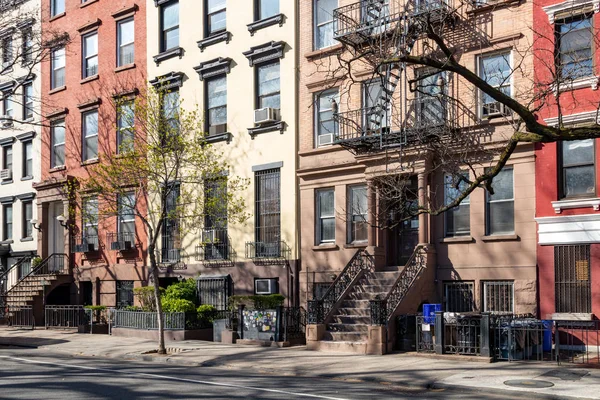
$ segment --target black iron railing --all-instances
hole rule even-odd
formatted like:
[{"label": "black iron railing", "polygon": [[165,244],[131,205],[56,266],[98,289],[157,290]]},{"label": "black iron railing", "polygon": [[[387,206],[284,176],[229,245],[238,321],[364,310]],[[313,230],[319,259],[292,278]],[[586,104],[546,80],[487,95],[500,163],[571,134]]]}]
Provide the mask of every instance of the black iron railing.
[{"label": "black iron railing", "polygon": [[45,324],[46,328],[76,328],[83,325],[90,325],[92,310],[85,309],[83,305],[51,305],[45,307]]},{"label": "black iron railing", "polygon": [[127,251],[133,249],[135,246],[135,234],[132,232],[118,232],[116,233],[107,233],[106,241],[110,244],[110,249],[113,251]]},{"label": "black iron railing", "polygon": [[[334,115],[334,122],[338,125],[337,134],[334,142],[339,143],[348,141],[363,140],[366,138],[377,138],[382,134],[390,132],[389,124],[390,114],[389,110],[383,110],[379,107],[364,107],[362,108],[338,113]],[[371,121],[375,119],[382,122],[378,124]],[[384,114],[383,118],[379,118],[379,114]]]},{"label": "black iron railing", "polygon": [[306,335],[307,313],[305,309],[301,307],[282,307],[280,318],[281,324],[279,337],[281,341],[288,342],[292,340],[300,340],[305,339]]},{"label": "black iron railing", "polygon": [[97,235],[83,235],[79,237],[74,237],[72,240],[72,244],[71,248],[72,253],[86,253],[95,252],[99,250],[99,243]]},{"label": "black iron railing", "polygon": [[35,329],[35,320],[33,312],[33,306],[27,305],[23,305],[19,306],[7,306],[6,318],[8,326],[28,328]]},{"label": "black iron railing", "polygon": [[216,229],[204,229],[202,232],[202,241],[196,248],[196,261],[213,262],[232,260],[232,251],[231,241],[228,235],[227,227],[219,229],[215,228]]},{"label": "black iron railing", "polygon": [[291,250],[285,241],[275,241],[271,242],[246,242],[245,251],[246,258],[256,260],[267,259],[276,259],[289,260]]},{"label": "black iron railing", "polygon": [[409,0],[406,4],[405,10],[408,17],[419,18],[427,18],[430,23],[440,19],[446,17],[454,12],[453,0]]},{"label": "black iron railing", "polygon": [[352,45],[360,44],[369,38],[383,33],[393,28],[400,19],[401,15],[398,11],[399,6],[397,1],[382,0],[365,0],[351,4],[335,9],[333,13],[334,29],[334,38],[340,42]]},{"label": "black iron railing", "polygon": [[361,277],[363,273],[374,269],[374,261],[372,256],[364,249],[359,249],[348,263],[342,272],[340,272],[329,288],[321,298],[307,301],[308,324],[320,324],[325,323],[335,306],[350,287]]},{"label": "black iron railing", "polygon": [[159,253],[159,262],[163,264],[176,263],[180,262],[182,258],[182,249],[176,248],[162,248]]}]

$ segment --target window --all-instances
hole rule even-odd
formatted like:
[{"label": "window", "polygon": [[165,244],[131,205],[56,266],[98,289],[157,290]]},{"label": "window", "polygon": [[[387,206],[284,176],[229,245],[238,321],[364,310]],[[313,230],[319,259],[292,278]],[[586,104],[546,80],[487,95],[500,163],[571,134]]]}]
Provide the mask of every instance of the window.
[{"label": "window", "polygon": [[118,202],[119,206],[118,223],[118,234],[135,234],[135,204],[136,204],[134,192],[128,192],[119,196]]},{"label": "window", "polygon": [[65,54],[65,48],[64,47],[53,50],[52,54],[51,63],[52,74],[51,79],[51,90],[65,85],[65,61],[66,63]]},{"label": "window", "polygon": [[483,311],[498,314],[505,313],[512,314],[514,311],[514,282],[510,281],[483,281]]},{"label": "window", "polygon": [[227,81],[225,76],[214,78],[206,81],[207,101],[207,108],[206,112],[209,134],[224,133],[227,129]]},{"label": "window", "polygon": [[13,237],[13,208],[12,204],[8,204],[3,206],[3,240],[11,240]]},{"label": "window", "polygon": [[32,119],[34,115],[33,112],[33,83],[27,83],[23,85],[23,119],[25,120]]},{"label": "window", "polygon": [[122,66],[134,63],[134,19],[128,19],[123,21],[118,22],[117,29],[118,38],[117,59],[117,66]]},{"label": "window", "polygon": [[570,197],[579,197],[592,196],[596,194],[595,183],[595,139],[584,139],[586,140],[568,141],[564,141],[559,144],[561,151],[560,177],[561,183],[561,198]]},{"label": "window", "polygon": [[32,61],[33,57],[33,44],[34,46],[33,37],[33,31],[31,27],[22,29],[22,64],[26,64]]},{"label": "window", "polygon": [[450,312],[471,312],[475,310],[474,297],[474,282],[456,281],[454,282],[448,282],[444,283],[444,289],[445,311]]},{"label": "window", "polygon": [[22,238],[28,238],[32,237],[32,226],[31,221],[33,218],[33,204],[31,201],[22,202]]},{"label": "window", "polygon": [[279,109],[280,107],[280,65],[279,61],[272,63],[259,65],[257,68],[258,94],[257,103],[258,108],[262,108],[269,107]]},{"label": "window", "polygon": [[444,96],[446,89],[446,75],[445,71],[438,71],[428,68],[424,68],[417,71],[417,91],[416,93],[417,101],[415,105],[416,127],[425,128],[438,126],[443,124],[447,117],[446,97]]},{"label": "window", "polygon": [[[482,56],[479,59],[479,76],[483,79],[490,85],[505,94],[511,96],[511,57],[509,52]],[[480,92],[480,108],[481,117],[500,114],[506,114],[508,110],[505,110],[503,105],[495,100],[487,94]]]},{"label": "window", "polygon": [[174,1],[161,6],[161,41],[160,50],[163,52],[179,47],[179,5],[177,1]]},{"label": "window", "polygon": [[6,119],[7,119],[6,123],[11,123],[12,120],[14,116],[14,103],[12,94],[6,93],[5,93],[3,97],[3,114]]},{"label": "window", "polygon": [[121,104],[118,108],[117,133],[117,153],[124,153],[132,151],[134,147],[134,125],[135,121],[134,114],[134,104],[132,100]]},{"label": "window", "polygon": [[555,274],[555,311],[558,313],[591,313],[591,308],[590,253],[590,245],[572,245],[568,246],[555,246],[554,250]]},{"label": "window", "polygon": [[280,168],[264,170],[255,172],[255,225],[256,257],[280,257],[280,251],[281,230],[280,207]]},{"label": "window", "polygon": [[206,35],[207,37],[226,30],[226,0],[206,0],[206,20],[205,24],[206,28]]},{"label": "window", "polygon": [[[363,91],[363,105],[365,109],[363,116],[363,126],[367,131],[367,135],[374,131],[389,127],[391,122],[391,102],[388,102],[388,106],[385,110],[381,110],[380,101],[383,95],[384,85],[381,79],[377,78],[367,82],[363,83],[362,87]],[[381,113],[381,116],[377,116],[377,113]],[[389,86],[388,89],[392,90]]]},{"label": "window", "polygon": [[4,146],[3,149],[3,163],[2,165],[3,169],[7,169],[12,171],[13,159],[13,153],[12,146]]},{"label": "window", "polygon": [[569,18],[556,23],[557,59],[558,74],[561,79],[566,79],[570,80],[578,78],[592,76],[593,72],[592,45],[593,36],[592,27],[592,14],[587,15],[581,15],[574,18]]},{"label": "window", "polygon": [[[179,122],[178,118],[179,112],[179,91],[168,91],[161,93],[163,126],[162,139],[166,141],[169,138],[174,138],[179,132]],[[165,142],[166,145],[170,144]]]},{"label": "window", "polygon": [[227,180],[224,176],[223,178],[205,180],[204,187],[204,207],[205,211],[204,228],[202,234],[202,241],[204,244],[204,260],[224,260],[229,259],[229,243],[227,231],[228,220],[227,205]]},{"label": "window", "polygon": [[334,108],[333,101],[339,106],[339,92],[337,88],[322,92],[317,96],[316,103],[316,145],[319,146],[333,143],[334,137],[338,132],[338,124],[334,117]]},{"label": "window", "polygon": [[177,208],[180,191],[180,184],[172,181],[164,190],[164,194],[166,213],[164,217],[161,234],[162,245],[161,254],[162,262],[178,262],[180,258],[180,252],[179,219],[177,213]]},{"label": "window", "polygon": [[23,143],[23,163],[22,176],[23,178],[28,177],[33,177],[33,145],[32,141],[28,141]]},{"label": "window", "polygon": [[358,186],[352,186],[348,187],[348,220],[347,224],[348,228],[348,243],[362,242],[366,242],[368,238],[367,217],[368,206],[367,195],[367,185],[360,185]]},{"label": "window", "polygon": [[[445,237],[460,236],[465,236],[470,234],[470,196],[467,196],[459,205],[449,210],[444,213],[445,219]],[[464,172],[460,176],[449,174],[444,175],[444,196],[445,206],[453,203],[466,189],[468,185],[463,179],[468,179],[468,173]]]},{"label": "window", "polygon": [[83,67],[83,78],[91,77],[98,74],[98,36],[97,31],[93,33],[83,37],[83,61],[82,59]]},{"label": "window", "polygon": [[335,218],[334,195],[334,189],[324,189],[316,191],[316,214],[317,218],[316,225],[316,233],[317,237],[316,244],[335,242]]},{"label": "window", "polygon": [[51,0],[51,15],[52,17],[65,12],[65,0]]},{"label": "window", "polygon": [[84,113],[82,116],[82,161],[97,159],[98,155],[98,110],[94,110]]},{"label": "window", "polygon": [[51,144],[52,148],[51,159],[51,168],[59,167],[64,165],[65,161],[65,131],[64,120],[60,120],[52,122],[51,127]]},{"label": "window", "polygon": [[6,36],[1,39],[2,59],[2,67],[3,69],[11,67],[13,62],[13,44],[11,36]]},{"label": "window", "polygon": [[134,302],[134,281],[116,281],[116,308],[120,309],[128,307],[133,306]]},{"label": "window", "polygon": [[334,27],[333,14],[334,9],[338,7],[338,0],[314,0],[315,27],[314,32],[314,44],[315,49],[319,49],[328,47],[334,45],[335,43],[333,36]]},{"label": "window", "polygon": [[94,196],[83,199],[82,210],[82,236],[85,238],[97,238],[98,232],[98,198]]},{"label": "window", "polygon": [[513,176],[513,169],[505,166],[493,180],[492,185],[495,194],[486,193],[487,235],[501,234],[510,234],[514,233],[514,199]]},{"label": "window", "polygon": [[257,0],[257,19],[260,20],[268,18],[279,14],[279,0]]}]

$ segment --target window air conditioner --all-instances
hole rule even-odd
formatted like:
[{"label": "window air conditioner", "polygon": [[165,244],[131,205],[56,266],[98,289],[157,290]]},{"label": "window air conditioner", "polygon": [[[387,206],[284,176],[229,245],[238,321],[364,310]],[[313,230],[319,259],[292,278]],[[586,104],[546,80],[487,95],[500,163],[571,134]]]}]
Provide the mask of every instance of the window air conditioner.
[{"label": "window air conditioner", "polygon": [[333,138],[333,133],[327,133],[329,134],[318,135],[317,144],[319,146],[329,145],[333,143],[334,137]]},{"label": "window air conditioner", "polygon": [[255,294],[260,295],[265,295],[274,294],[278,293],[278,284],[277,279],[255,279]]},{"label": "window air conditioner", "polygon": [[12,170],[10,169],[3,169],[1,170],[0,171],[0,180],[8,180],[12,179]]},{"label": "window air conditioner", "polygon": [[254,124],[260,124],[279,121],[280,119],[280,109],[271,108],[267,107],[267,108],[256,109],[254,113]]},{"label": "window air conditioner", "polygon": [[213,125],[209,127],[209,136],[212,136],[224,133],[228,132],[227,131],[227,124],[220,124],[218,125]]},{"label": "window air conditioner", "polygon": [[111,250],[116,251],[124,251],[131,250],[132,246],[132,242],[128,240],[124,240],[120,237],[118,241],[111,242]]}]

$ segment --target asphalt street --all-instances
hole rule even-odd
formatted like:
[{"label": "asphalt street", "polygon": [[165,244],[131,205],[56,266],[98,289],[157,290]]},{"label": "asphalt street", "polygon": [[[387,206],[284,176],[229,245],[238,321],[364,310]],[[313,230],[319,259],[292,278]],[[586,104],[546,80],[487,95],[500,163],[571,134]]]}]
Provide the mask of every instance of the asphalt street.
[{"label": "asphalt street", "polygon": [[410,388],[410,382],[401,387],[372,382],[338,379],[319,379],[261,372],[261,361],[256,359],[256,369],[252,371],[242,371],[211,367],[189,367],[148,362],[112,360],[108,359],[75,357],[40,350],[9,347],[0,347],[0,399],[214,399],[373,399],[480,399],[537,398],[530,394],[522,396],[514,392],[491,393],[443,389]]}]

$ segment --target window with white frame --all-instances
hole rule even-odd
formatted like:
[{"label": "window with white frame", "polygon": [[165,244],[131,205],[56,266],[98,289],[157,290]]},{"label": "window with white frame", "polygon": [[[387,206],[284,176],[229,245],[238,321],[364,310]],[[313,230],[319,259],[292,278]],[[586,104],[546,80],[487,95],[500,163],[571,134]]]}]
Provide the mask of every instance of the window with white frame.
[{"label": "window with white frame", "polygon": [[161,5],[160,16],[161,14],[161,32],[160,51],[163,52],[179,47],[179,5],[178,1],[172,1],[165,4]]},{"label": "window with white frame", "polygon": [[3,207],[3,240],[11,240],[13,237],[13,204],[5,204]]},{"label": "window with white frame", "polygon": [[514,281],[483,281],[483,311],[498,314],[512,314],[514,311]]},{"label": "window with white frame", "polygon": [[26,120],[34,118],[34,114],[33,107],[34,109],[33,98],[33,84],[30,82],[23,84],[23,119]]},{"label": "window with white frame", "polygon": [[317,218],[316,223],[316,235],[317,237],[316,244],[327,243],[335,243],[335,213],[334,190],[332,187],[327,189],[321,189],[316,191],[316,214]]},{"label": "window with white frame", "polygon": [[227,80],[225,75],[206,80],[206,94],[207,98],[206,105],[207,108],[205,113],[207,121],[209,134],[224,133],[227,129]]},{"label": "window with white frame", "polygon": [[64,165],[65,161],[65,121],[63,120],[52,121],[51,126],[51,168],[59,167]]},{"label": "window with white frame", "polygon": [[555,26],[557,45],[556,43],[558,75],[562,80],[571,80],[579,78],[588,77],[593,75],[593,44],[594,36],[592,24],[592,19],[593,13],[577,15],[556,22]]},{"label": "window with white frame", "polygon": [[13,150],[12,146],[5,146],[4,145],[3,150],[2,169],[6,169],[12,171],[13,163]]},{"label": "window with white frame", "polygon": [[279,61],[263,64],[256,66],[257,81],[258,83],[257,104],[258,108],[262,108],[269,107],[277,109],[280,109],[280,65]]},{"label": "window with white frame", "polygon": [[135,204],[136,204],[134,192],[127,192],[119,196],[118,202],[119,206],[118,225],[118,234],[135,234]]},{"label": "window with white frame", "polygon": [[82,61],[83,73],[83,78],[94,76],[98,74],[98,34],[99,33],[95,32],[84,36],[82,40],[83,44],[83,57]]},{"label": "window with white frame", "polygon": [[29,177],[33,177],[33,141],[27,141],[23,143],[23,167],[22,174],[23,178]]},{"label": "window with white frame", "polygon": [[339,105],[339,92],[338,88],[334,88],[322,92],[316,95],[316,128],[316,146],[332,144],[338,131],[338,124],[334,113],[338,111],[333,109]]},{"label": "window with white frame", "polygon": [[0,39],[0,45],[2,52],[2,69],[8,68],[12,66],[13,60],[13,43],[12,36],[8,35]]},{"label": "window with white frame", "polygon": [[336,43],[333,37],[334,29],[333,12],[338,6],[338,0],[313,0],[314,24],[314,49],[320,49],[332,46]]},{"label": "window with white frame", "polygon": [[560,154],[559,170],[560,188],[560,198],[594,196],[596,192],[595,184],[595,139],[583,139],[585,140],[567,141],[559,142]]},{"label": "window with white frame", "polygon": [[[98,205],[98,198],[95,196],[91,196],[83,199],[82,208],[82,234],[83,238],[97,239],[98,231],[98,216],[99,212]],[[88,242],[89,243],[93,243],[93,240]]]},{"label": "window with white frame", "polygon": [[206,20],[205,24],[206,28],[206,37],[222,32],[226,31],[226,0],[206,0]]},{"label": "window with white frame", "polygon": [[513,182],[514,178],[513,169],[509,167],[504,167],[493,180],[491,185],[495,194],[486,193],[486,230],[488,235],[506,234],[510,234],[514,233],[514,187]]},{"label": "window with white frame", "polygon": [[279,0],[256,0],[257,13],[256,14],[257,20],[265,19],[279,14]]},{"label": "window with white frame", "polygon": [[22,54],[22,63],[25,64],[31,62],[33,58],[33,48],[34,44],[33,37],[33,30],[30,26],[22,30],[21,34],[22,44],[21,42]]},{"label": "window with white frame", "polygon": [[[445,237],[462,236],[466,236],[470,234],[470,196],[468,196],[461,201],[459,205],[448,210],[444,213],[445,223]],[[444,174],[444,204],[449,205],[456,201],[466,189],[468,185],[465,179],[468,179],[468,172],[457,174]]]},{"label": "window with white frame", "polygon": [[51,0],[51,5],[50,9],[51,13],[51,17],[61,14],[65,12],[65,0]]},{"label": "window with white frame", "polygon": [[[479,63],[478,68],[480,77],[484,80],[491,86],[506,95],[511,96],[511,52],[502,52],[479,56]],[[497,101],[490,96],[480,91],[480,116],[485,117],[496,115],[508,114],[509,110],[505,108],[503,104]]]},{"label": "window with white frame", "polygon": [[92,110],[82,114],[82,161],[97,159],[98,155],[98,110]]},{"label": "window with white frame", "polygon": [[366,242],[368,238],[367,214],[368,210],[367,186],[365,185],[348,186],[347,199],[348,206],[347,227],[348,243],[355,243]]},{"label": "window with white frame", "polygon": [[2,102],[3,104],[3,115],[5,119],[6,117],[6,123],[10,123],[14,117],[14,105],[13,96],[11,93],[5,92],[7,93],[4,93]]},{"label": "window with white frame", "polygon": [[117,62],[117,66],[122,66],[132,64],[134,63],[134,19],[130,18],[122,21],[119,21],[117,25],[118,42],[117,55],[118,53]]},{"label": "window with white frame", "polygon": [[51,79],[51,89],[59,88],[65,85],[65,65],[66,61],[65,52],[65,48],[61,47],[53,50],[51,60],[51,68],[52,72]]},{"label": "window with white frame", "polygon": [[134,114],[134,101],[126,101],[118,106],[117,131],[117,153],[124,153],[132,151],[134,147],[134,123],[135,119]]},{"label": "window with white frame", "polygon": [[31,221],[33,218],[33,205],[32,201],[23,201],[22,204],[22,238],[28,238],[32,237],[32,226]]}]

